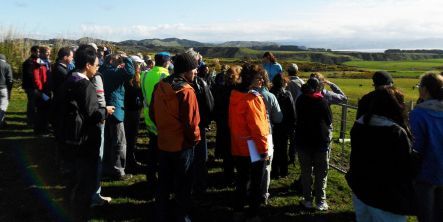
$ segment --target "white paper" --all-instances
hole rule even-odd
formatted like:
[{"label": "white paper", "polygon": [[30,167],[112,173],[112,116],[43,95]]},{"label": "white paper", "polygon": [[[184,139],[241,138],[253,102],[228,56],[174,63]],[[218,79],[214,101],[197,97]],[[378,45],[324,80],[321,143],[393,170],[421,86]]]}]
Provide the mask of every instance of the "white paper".
[{"label": "white paper", "polygon": [[255,142],[252,140],[247,140],[248,147],[251,160],[252,163],[257,161],[261,160],[261,157],[257,150],[257,148]]},{"label": "white paper", "polygon": [[274,147],[272,134],[269,134],[267,137],[268,152],[268,156],[271,156],[269,157],[273,156],[274,151]]},{"label": "white paper", "polygon": [[45,101],[45,102],[49,100],[49,96],[44,93],[41,94],[43,101]]}]

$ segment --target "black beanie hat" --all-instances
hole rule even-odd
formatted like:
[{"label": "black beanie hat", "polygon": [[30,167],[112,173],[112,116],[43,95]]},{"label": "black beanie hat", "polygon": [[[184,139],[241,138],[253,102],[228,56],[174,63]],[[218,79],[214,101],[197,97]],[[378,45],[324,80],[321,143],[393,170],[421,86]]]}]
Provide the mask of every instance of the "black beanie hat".
[{"label": "black beanie hat", "polygon": [[393,83],[392,75],[385,71],[378,71],[376,72],[375,72],[372,78],[374,86],[380,86],[389,85]]},{"label": "black beanie hat", "polygon": [[184,73],[197,68],[198,66],[198,64],[194,56],[191,55],[187,53],[182,53],[184,54],[179,54],[175,56],[174,63],[174,72],[175,74],[179,74]]}]

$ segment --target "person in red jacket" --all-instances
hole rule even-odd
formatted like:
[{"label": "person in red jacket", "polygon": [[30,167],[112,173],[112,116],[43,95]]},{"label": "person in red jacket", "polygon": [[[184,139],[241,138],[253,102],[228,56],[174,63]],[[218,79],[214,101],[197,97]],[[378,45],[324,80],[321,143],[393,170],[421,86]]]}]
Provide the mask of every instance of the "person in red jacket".
[{"label": "person in red jacket", "polygon": [[268,153],[268,138],[270,131],[266,113],[266,107],[261,95],[253,88],[260,88],[263,84],[263,78],[265,71],[263,68],[257,65],[245,64],[242,69],[241,74],[241,82],[237,89],[233,90],[230,97],[229,112],[229,124],[231,136],[231,150],[238,176],[238,180],[236,184],[236,199],[234,207],[235,211],[242,211],[247,200],[248,186],[248,181],[250,181],[249,192],[250,193],[249,204],[251,216],[257,215],[260,204],[262,180],[264,176],[266,161],[269,160]]},{"label": "person in red jacket", "polygon": [[[188,214],[191,208],[192,171],[192,167],[194,159],[194,148],[200,140],[200,131],[199,126],[200,120],[199,109],[196,95],[191,85],[197,73],[197,62],[192,55],[186,54],[180,54],[175,57],[174,73],[160,81],[154,88],[150,106],[150,116],[157,128],[158,136],[158,156],[159,160],[158,181],[158,190],[156,199],[157,205],[157,210],[156,221],[191,221]],[[168,207],[169,198],[172,191],[175,195],[176,208],[173,212]],[[171,216],[175,218],[167,218]]]}]

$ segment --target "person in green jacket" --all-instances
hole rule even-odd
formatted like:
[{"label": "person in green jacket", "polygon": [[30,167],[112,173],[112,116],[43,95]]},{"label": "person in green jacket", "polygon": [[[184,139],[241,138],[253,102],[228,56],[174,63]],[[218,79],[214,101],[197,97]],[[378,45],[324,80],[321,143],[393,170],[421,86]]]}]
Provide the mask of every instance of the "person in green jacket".
[{"label": "person in green jacket", "polygon": [[144,110],[143,108],[145,122],[147,126],[149,140],[148,161],[148,168],[146,176],[147,180],[151,185],[155,185],[157,180],[155,175],[157,170],[157,129],[154,123],[149,116],[149,108],[151,101],[152,95],[154,90],[154,86],[162,79],[169,76],[168,66],[171,64],[171,57],[170,53],[166,52],[160,52],[154,56],[155,65],[151,70],[142,72],[141,77],[141,86],[144,99]]}]

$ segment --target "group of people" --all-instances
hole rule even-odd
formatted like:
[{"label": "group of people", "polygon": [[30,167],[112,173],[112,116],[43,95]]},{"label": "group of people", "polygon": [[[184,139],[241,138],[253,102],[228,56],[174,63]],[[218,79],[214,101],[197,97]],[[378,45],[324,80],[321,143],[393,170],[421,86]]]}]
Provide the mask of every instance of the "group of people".
[{"label": "group of people", "polygon": [[[197,196],[206,191],[208,151],[206,136],[212,120],[216,123],[215,157],[223,159],[224,186],[235,185],[236,193],[233,207],[235,212],[255,218],[268,201],[270,180],[288,177],[288,164],[295,162],[297,154],[301,171],[294,184],[300,184],[302,193],[301,205],[308,209],[327,210],[326,190],[333,122],[330,104],[346,103],[347,98],[341,89],[319,73],[312,73],[306,81],[300,78],[298,65],[291,64],[284,70],[270,51],[263,54],[263,64],[223,65],[221,72],[213,77],[199,52],[190,49],[175,55],[165,52],[156,53],[153,60],[137,55],[128,56],[123,52],[113,53],[91,42],[74,49],[67,47],[59,49],[54,65],[50,60],[50,47],[31,47],[31,56],[23,64],[23,86],[28,98],[27,110],[28,124],[34,127],[34,133],[44,136],[50,132],[50,122],[57,142],[56,155],[69,192],[72,214],[77,220],[87,219],[90,207],[99,206],[112,202],[112,198],[101,195],[100,183],[103,177],[113,180],[126,180],[131,178],[131,173],[138,173],[141,167],[135,153],[141,113],[146,125],[149,141],[144,171],[150,189],[156,189],[156,221],[191,221],[192,195]],[[440,138],[443,133],[440,122],[443,116],[443,77],[437,74],[426,74],[420,80],[420,102],[410,114],[408,125],[403,96],[393,85],[392,77],[386,72],[376,72],[373,77],[375,90],[364,96],[359,102],[356,121],[351,131],[351,163],[346,178],[353,192],[352,196],[358,221],[406,221],[405,215],[419,214],[419,221],[441,221],[443,186],[443,145]],[[0,80],[0,118],[5,112],[4,97],[8,98],[11,80],[7,77]],[[170,193],[174,194],[175,206],[169,206]],[[6,67],[0,54],[0,68]]]},{"label": "group of people", "polygon": [[442,138],[443,132],[443,75],[434,73],[428,73],[421,76],[419,86],[419,99],[415,108],[410,112],[408,118],[403,94],[393,84],[392,76],[388,73],[383,71],[378,71],[372,76],[375,90],[367,94],[358,103],[357,118],[351,131],[351,145],[350,168],[346,176],[347,181],[353,193],[352,198],[356,214],[357,221],[407,221],[406,215],[417,215],[420,222],[425,221],[435,222],[443,220],[443,142]]}]

